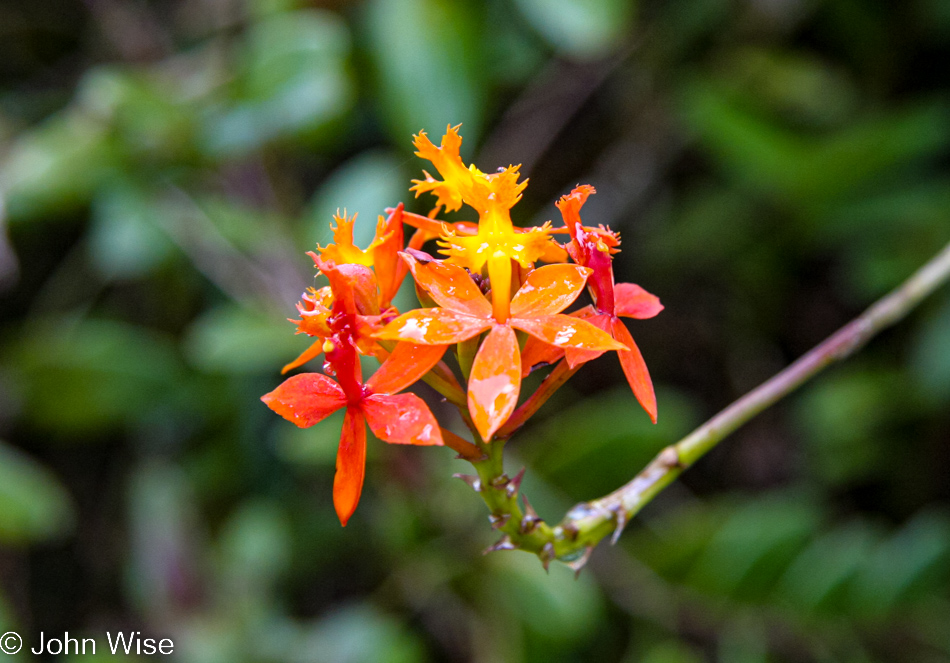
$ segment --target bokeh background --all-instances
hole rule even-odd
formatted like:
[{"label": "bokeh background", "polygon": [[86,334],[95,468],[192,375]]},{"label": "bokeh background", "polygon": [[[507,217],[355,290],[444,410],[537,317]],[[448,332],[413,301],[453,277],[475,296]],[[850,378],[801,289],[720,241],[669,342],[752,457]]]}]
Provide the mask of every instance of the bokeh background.
[{"label": "bokeh background", "polygon": [[847,364],[834,368],[727,440],[638,516],[616,547],[601,546],[580,578],[520,553],[480,554],[493,540],[482,502],[450,475],[468,468],[447,449],[390,448],[373,440],[362,504],[345,531],[335,518],[330,498],[338,424],[299,432],[257,400],[279,382],[278,368],[307,345],[286,320],[314,272],[304,252],[327,240],[329,215],[339,207],[360,213],[357,234],[365,247],[378,212],[399,201],[424,214],[432,200],[411,200],[406,187],[425,165],[411,154],[411,133],[463,122],[464,155],[484,170],[519,162],[532,181],[515,215],[524,224],[558,218],[552,202],[579,182],[597,186],[584,217],[623,233],[617,276],[659,294],[668,308],[655,320],[631,323],[658,387],[660,423],[651,427],[609,357],[586,367],[510,446],[509,468],[528,467],[524,488],[543,517],[556,521],[571,504],[607,493],[634,475],[653,454],[806,351],[910,274],[950,239],[950,4],[941,0],[640,0],[388,0],[309,2],[302,0],[4,0],[0,7],[0,604],[0,632],[93,634],[101,640],[106,630],[134,630],[175,639],[178,662],[642,661],[646,663],[948,661],[950,657],[950,294],[946,288]]}]

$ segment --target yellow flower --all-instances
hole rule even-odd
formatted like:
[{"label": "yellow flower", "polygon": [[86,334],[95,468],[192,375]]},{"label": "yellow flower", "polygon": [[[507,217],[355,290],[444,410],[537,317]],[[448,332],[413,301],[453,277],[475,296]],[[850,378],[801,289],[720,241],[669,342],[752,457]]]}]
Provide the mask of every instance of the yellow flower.
[{"label": "yellow flower", "polygon": [[524,229],[513,227],[509,211],[520,199],[528,180],[518,183],[520,166],[510,166],[492,174],[484,174],[473,165],[466,167],[460,157],[461,138],[456,127],[449,126],[440,146],[436,147],[422,130],[414,139],[417,155],[431,162],[444,180],[439,181],[423,170],[426,179],[413,181],[416,196],[424,192],[432,192],[439,202],[430,217],[443,208],[447,211],[455,211],[467,204],[479,213],[478,229],[476,235],[463,235],[450,230],[442,239],[443,253],[449,257],[449,262],[479,273],[486,267],[492,286],[493,311],[496,319],[502,321],[508,318],[511,292],[511,259],[527,270],[542,256],[557,254],[558,247],[550,236],[552,230],[549,223],[539,228]]}]

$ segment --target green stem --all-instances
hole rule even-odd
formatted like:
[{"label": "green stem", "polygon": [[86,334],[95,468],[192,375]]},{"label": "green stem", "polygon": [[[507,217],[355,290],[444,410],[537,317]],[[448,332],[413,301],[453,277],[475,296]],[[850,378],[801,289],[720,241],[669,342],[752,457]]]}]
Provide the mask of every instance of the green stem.
[{"label": "green stem", "polygon": [[[925,298],[950,279],[950,249],[949,245],[895,290],[880,300],[860,316],[781,372],[732,404],[682,440],[664,449],[631,481],[607,496],[574,506],[557,526],[552,527],[540,520],[527,506],[523,510],[518,500],[520,476],[510,480],[503,469],[504,436],[483,444],[475,433],[476,445],[486,456],[473,462],[478,477],[464,477],[482,497],[490,509],[493,527],[504,533],[500,542],[490,549],[521,549],[537,554],[545,566],[553,559],[559,559],[579,572],[594,546],[611,533],[617,538],[630,518],[689,467],[728,435],[831,364],[851,356],[879,332],[902,319]],[[498,432],[509,435],[573,373],[562,362],[549,377],[550,385],[541,387],[511,418],[515,421]]]},{"label": "green stem", "polygon": [[831,364],[849,357],[859,350],[874,336],[902,319],[925,298],[950,279],[950,243],[941,252],[896,289],[873,305],[868,310],[781,372],[738,400],[680,441],[664,449],[631,481],[605,497],[576,505],[554,529],[558,557],[571,556],[592,546],[613,531],[616,539],[628,520],[684,471],[731,433],[765,409],[793,391]]}]

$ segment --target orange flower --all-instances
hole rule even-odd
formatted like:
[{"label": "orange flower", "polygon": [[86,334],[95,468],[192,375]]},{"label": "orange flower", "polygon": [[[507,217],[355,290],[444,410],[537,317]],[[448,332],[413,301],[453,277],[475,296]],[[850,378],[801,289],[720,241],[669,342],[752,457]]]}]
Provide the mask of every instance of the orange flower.
[{"label": "orange flower", "polygon": [[365,354],[381,356],[381,349],[370,334],[396,315],[394,310],[389,316],[381,316],[378,304],[376,277],[370,268],[359,264],[344,264],[338,265],[331,261],[326,262],[314,253],[309,252],[319,271],[328,278],[330,285],[318,290],[308,289],[297,306],[301,319],[291,321],[297,323],[297,333],[303,333],[318,339],[294,360],[283,367],[282,373],[286,373],[316,358],[322,353],[325,341],[345,327],[352,327],[351,333],[358,348]]},{"label": "orange flower", "polygon": [[[373,241],[365,251],[353,245],[353,229],[356,219],[356,214],[352,217],[333,215],[337,226],[332,226],[334,242],[326,247],[316,247],[322,260],[340,265],[345,264],[357,264],[374,268],[379,290],[377,307],[382,310],[388,308],[407,272],[406,266],[398,259],[398,252],[402,250],[404,245],[403,224],[403,206],[401,203],[391,210],[388,217],[379,216]],[[316,257],[312,251],[309,255]]]},{"label": "orange flower", "polygon": [[436,195],[438,204],[433,214],[443,207],[448,211],[459,210],[463,202],[475,209],[479,216],[477,232],[473,235],[445,226],[442,244],[450,262],[479,273],[486,267],[492,286],[492,303],[497,321],[506,320],[511,294],[511,260],[516,261],[523,269],[530,269],[539,258],[558,254],[557,244],[550,237],[550,223],[540,228],[515,229],[509,211],[520,199],[528,180],[518,183],[520,166],[510,166],[492,174],[484,174],[473,165],[466,168],[460,157],[461,138],[456,127],[449,126],[438,148],[421,131],[415,138],[416,155],[431,161],[444,180],[440,182],[424,171],[425,180],[415,180],[412,189],[418,195],[425,191]]},{"label": "orange flower", "polygon": [[333,493],[334,506],[343,527],[356,509],[361,493],[365,471],[366,439],[365,423],[379,439],[390,443],[422,445],[442,445],[443,441],[438,423],[424,402],[414,394],[393,395],[415,382],[435,365],[444,353],[445,347],[400,343],[376,373],[364,384],[361,378],[359,357],[354,346],[347,337],[337,335],[325,342],[327,361],[338,381],[317,373],[305,373],[291,377],[262,399],[272,410],[301,428],[310,427],[340,409],[347,408],[338,451]]},{"label": "orange flower", "polygon": [[415,310],[402,315],[387,325],[376,337],[440,346],[461,342],[489,330],[474,359],[468,385],[468,408],[482,439],[488,440],[510,415],[517,403],[521,381],[520,351],[514,330],[519,329],[556,347],[595,351],[622,350],[627,348],[599,329],[581,320],[559,313],[573,302],[582,290],[590,270],[576,265],[549,265],[531,271],[511,302],[507,317],[499,319],[468,273],[459,266],[436,260],[423,262],[404,252],[415,280],[440,307]]},{"label": "orange flower", "polygon": [[[623,371],[634,394],[653,422],[658,418],[654,388],[645,362],[630,333],[619,318],[649,319],[655,316],[664,308],[658,298],[637,285],[626,283],[615,285],[611,257],[619,243],[617,235],[605,227],[595,228],[586,227],[581,224],[579,212],[589,195],[595,193],[594,187],[583,185],[575,188],[569,195],[561,197],[557,204],[572,238],[566,249],[575,261],[591,269],[592,273],[587,282],[594,304],[572,314],[611,335],[613,339],[624,344],[627,348],[617,351]],[[570,368],[599,357],[604,351],[588,351],[579,349],[546,347],[529,341],[525,348],[526,373],[539,363],[552,363],[564,355]]]}]

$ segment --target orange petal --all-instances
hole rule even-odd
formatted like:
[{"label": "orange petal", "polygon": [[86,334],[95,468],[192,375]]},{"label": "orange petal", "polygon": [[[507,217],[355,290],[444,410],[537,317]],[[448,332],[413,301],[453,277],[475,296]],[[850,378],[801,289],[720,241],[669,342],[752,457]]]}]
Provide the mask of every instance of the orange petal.
[{"label": "orange petal", "polygon": [[559,315],[540,316],[533,318],[516,318],[512,320],[512,326],[528,333],[547,343],[562,348],[576,348],[584,350],[604,351],[625,349],[624,345],[616,341],[606,332],[585,321],[566,315]]},{"label": "orange petal", "polygon": [[444,309],[432,308],[411,311],[398,317],[375,335],[377,338],[389,340],[401,340],[430,345],[447,345],[463,341],[483,331],[491,325],[491,320],[477,318]]},{"label": "orange petal", "polygon": [[636,398],[655,424],[657,420],[657,405],[653,385],[644,360],[630,333],[622,322],[617,318],[613,318],[612,325],[614,336],[628,346],[629,350],[618,352],[622,368]]},{"label": "orange petal", "polygon": [[392,394],[400,391],[414,383],[427,373],[441,358],[445,351],[447,345],[426,345],[400,342],[375,374],[367,381],[366,386],[370,391],[376,394]]},{"label": "orange petal", "polygon": [[362,406],[367,422],[375,435],[382,440],[389,443],[423,445],[443,445],[441,432],[437,421],[422,399],[413,394],[379,395],[374,394],[364,400]]},{"label": "orange petal", "polygon": [[271,409],[289,421],[302,428],[307,428],[319,422],[346,404],[346,399],[342,390],[337,383],[325,375],[314,373],[306,373],[290,377],[273,391],[260,398]]},{"label": "orange petal", "polygon": [[328,279],[336,300],[342,303],[345,312],[351,314],[374,315],[379,314],[376,277],[370,268],[359,264],[338,264],[317,259],[316,263],[318,268]]},{"label": "orange petal", "polygon": [[321,354],[323,345],[325,339],[320,338],[310,346],[300,355],[294,360],[283,367],[280,373],[284,374],[308,362]]},{"label": "orange petal", "polygon": [[424,263],[407,253],[402,253],[403,257],[409,264],[416,283],[426,290],[439,306],[475,317],[490,318],[492,314],[492,307],[464,269],[458,266],[435,260]]},{"label": "orange petal", "polygon": [[403,215],[403,204],[399,203],[386,218],[380,216],[377,224],[376,237],[373,244],[373,257],[374,267],[378,283],[380,304],[382,308],[388,307],[399,288],[406,272],[404,263],[400,259],[398,253],[404,248]]},{"label": "orange petal", "polygon": [[616,315],[639,319],[648,319],[657,315],[664,307],[657,296],[650,294],[637,284],[621,283],[614,286],[615,309]]},{"label": "orange petal", "polygon": [[564,350],[544,342],[532,336],[528,336],[521,354],[522,372],[522,377],[525,377],[537,368],[554,363],[564,356],[565,352]]},{"label": "orange petal", "polygon": [[334,506],[342,526],[346,525],[356,508],[361,494],[365,473],[366,443],[366,434],[363,414],[358,406],[347,407],[337,456],[333,492]]},{"label": "orange petal", "polygon": [[[587,306],[583,310],[572,313],[572,317],[580,317],[599,329],[612,336],[612,316],[604,314],[595,314],[596,309],[591,306]],[[569,367],[573,369],[584,363],[594,360],[603,354],[603,351],[593,351],[571,348],[565,348],[565,357]]]},{"label": "orange petal", "polygon": [[583,290],[587,277],[592,271],[579,265],[563,264],[554,264],[541,267],[530,272],[525,282],[515,295],[511,303],[511,314],[515,317],[534,317],[540,315],[552,315],[560,312],[572,303]]},{"label": "orange petal", "polygon": [[502,424],[507,420],[515,408],[519,395],[521,379],[521,366],[519,349],[515,333],[509,325],[495,325],[485,339],[474,360],[469,380],[468,403],[471,416],[482,438],[487,441]]}]

